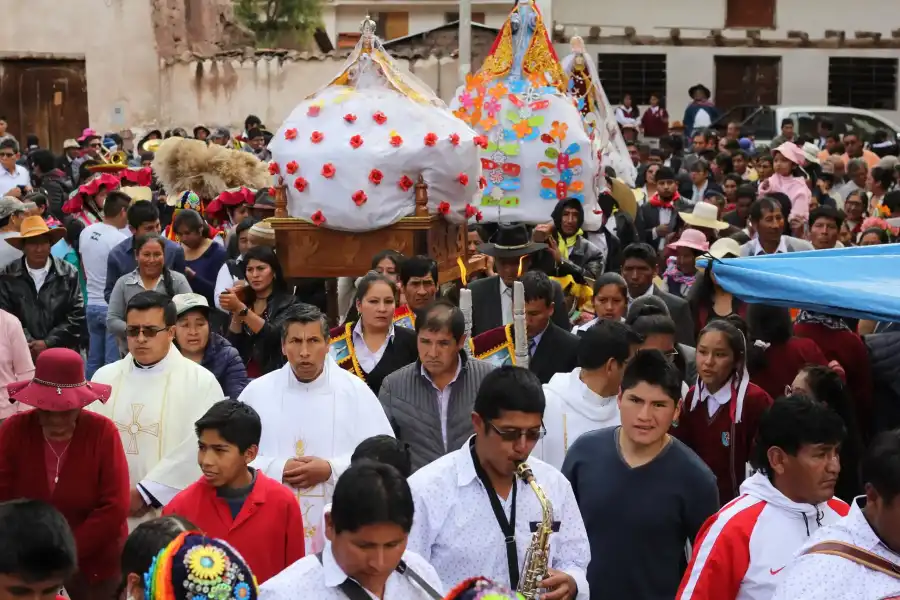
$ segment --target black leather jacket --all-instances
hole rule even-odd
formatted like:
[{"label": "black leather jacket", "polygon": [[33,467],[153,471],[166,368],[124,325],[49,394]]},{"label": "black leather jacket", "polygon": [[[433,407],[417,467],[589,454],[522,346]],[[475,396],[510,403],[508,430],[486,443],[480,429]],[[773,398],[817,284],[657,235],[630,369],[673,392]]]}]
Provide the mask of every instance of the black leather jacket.
[{"label": "black leather jacket", "polygon": [[16,316],[21,321],[27,341],[42,340],[50,347],[64,347],[78,350],[82,330],[85,325],[84,303],[76,269],[65,261],[50,257],[50,267],[46,279],[38,293],[25,265],[24,257],[7,266],[0,276],[0,307]]},{"label": "black leather jacket", "polygon": [[252,358],[263,374],[279,369],[285,364],[285,358],[282,352],[281,337],[282,318],[287,310],[300,302],[296,297],[286,292],[278,292],[271,295],[268,300],[264,326],[260,331],[254,334],[248,328],[243,327],[241,333],[227,332],[226,338],[238,351],[246,365]]}]

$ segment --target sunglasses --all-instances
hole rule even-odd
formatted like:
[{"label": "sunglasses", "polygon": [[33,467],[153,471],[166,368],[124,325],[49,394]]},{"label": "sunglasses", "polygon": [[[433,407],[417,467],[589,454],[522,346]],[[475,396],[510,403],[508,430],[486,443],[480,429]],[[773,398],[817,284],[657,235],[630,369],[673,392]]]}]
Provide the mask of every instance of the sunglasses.
[{"label": "sunglasses", "polygon": [[88,145],[90,146],[88,147],[95,148],[100,148],[102,144],[100,143],[92,143]]},{"label": "sunglasses", "polygon": [[8,158],[15,157],[15,153],[3,152],[5,153],[0,153],[0,158]]},{"label": "sunglasses", "polygon": [[546,434],[546,430],[543,424],[538,429],[506,429],[502,430],[497,428],[492,422],[487,421],[491,428],[499,435],[501,439],[507,442],[515,442],[524,436],[527,441],[535,442],[543,438]]},{"label": "sunglasses", "polygon": [[146,338],[151,339],[156,337],[160,332],[167,331],[170,327],[140,326],[128,326],[125,331],[127,337],[133,338],[137,338],[143,333]]}]

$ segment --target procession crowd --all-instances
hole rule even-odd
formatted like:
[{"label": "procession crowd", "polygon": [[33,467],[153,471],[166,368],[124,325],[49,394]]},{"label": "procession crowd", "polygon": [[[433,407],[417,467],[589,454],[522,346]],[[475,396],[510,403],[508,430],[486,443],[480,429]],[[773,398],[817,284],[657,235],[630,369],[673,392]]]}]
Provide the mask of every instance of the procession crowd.
[{"label": "procession crowd", "polygon": [[[695,85],[689,123],[671,123],[655,109],[657,150],[630,139],[628,147],[639,177],[632,187],[606,167],[600,229],[588,231],[580,199],[560,200],[542,225],[471,223],[468,252],[486,266],[463,281],[472,306],[470,324],[460,307],[460,285],[442,282],[433,256],[403,256],[389,247],[372,257],[368,274],[338,282],[338,321],[329,321],[325,279],[286,279],[275,250],[273,190],[241,188],[209,200],[166,197],[152,173],[154,139],[189,136],[186,131],[150,132],[113,167],[109,157],[124,148],[121,137],[87,130],[57,157],[34,141],[23,148],[0,127],[0,385],[0,511],[0,599],[69,597],[75,600],[202,598],[323,599],[510,598],[537,575],[540,599],[752,600],[876,599],[900,596],[900,432],[893,391],[874,382],[893,369],[893,325],[741,301],[719,285],[714,272],[720,259],[893,243],[892,217],[900,216],[897,145],[869,144],[854,132],[838,136],[822,121],[817,139],[800,139],[787,121],[772,148],[759,147],[734,123],[720,136],[702,120],[710,109],[708,89]],[[263,124],[251,116],[242,134],[196,127],[192,137],[269,158]],[[516,311],[523,310],[527,340],[515,339]],[[528,464],[540,495],[516,470]],[[549,547],[536,534],[550,528]]]}]

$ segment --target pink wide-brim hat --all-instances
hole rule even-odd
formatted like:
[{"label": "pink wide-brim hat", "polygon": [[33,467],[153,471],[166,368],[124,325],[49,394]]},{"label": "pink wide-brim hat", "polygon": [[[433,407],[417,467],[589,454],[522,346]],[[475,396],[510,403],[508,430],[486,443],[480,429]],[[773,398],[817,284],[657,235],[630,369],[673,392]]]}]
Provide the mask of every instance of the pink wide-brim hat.
[{"label": "pink wide-brim hat", "polygon": [[786,142],[774,149],[774,153],[779,153],[787,159],[797,165],[802,166],[806,164],[806,156],[804,153],[802,148],[791,142]]},{"label": "pink wide-brim hat", "polygon": [[51,348],[39,354],[35,367],[35,376],[32,380],[14,382],[7,385],[10,402],[19,402],[38,409],[54,412],[58,412],[81,409],[99,400],[104,403],[109,399],[112,387],[108,385],[85,381],[84,362],[77,352],[64,348]]},{"label": "pink wide-brim hat", "polygon": [[709,244],[707,238],[701,231],[694,229],[687,229],[683,231],[679,240],[668,245],[668,247],[674,249],[683,247],[693,249],[703,253],[709,251]]}]

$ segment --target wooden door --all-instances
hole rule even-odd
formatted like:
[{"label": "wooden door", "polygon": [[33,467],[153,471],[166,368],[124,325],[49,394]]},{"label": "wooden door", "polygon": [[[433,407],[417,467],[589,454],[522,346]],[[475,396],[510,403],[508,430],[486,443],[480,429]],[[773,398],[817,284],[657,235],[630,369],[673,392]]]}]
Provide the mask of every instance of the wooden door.
[{"label": "wooden door", "polygon": [[775,10],[776,0],[727,0],[726,9],[726,18],[725,27],[732,28],[775,29]]},{"label": "wooden door", "polygon": [[385,41],[406,37],[409,33],[409,12],[383,12],[378,15],[376,26],[376,35]]},{"label": "wooden door", "polygon": [[780,77],[780,57],[715,56],[716,76],[714,101],[719,110],[723,112],[740,105],[773,105],[779,103]]},{"label": "wooden door", "polygon": [[23,144],[27,134],[37,134],[42,147],[61,153],[64,139],[77,138],[89,122],[84,61],[22,60],[2,60],[0,64],[0,106],[8,119],[10,132]]}]

